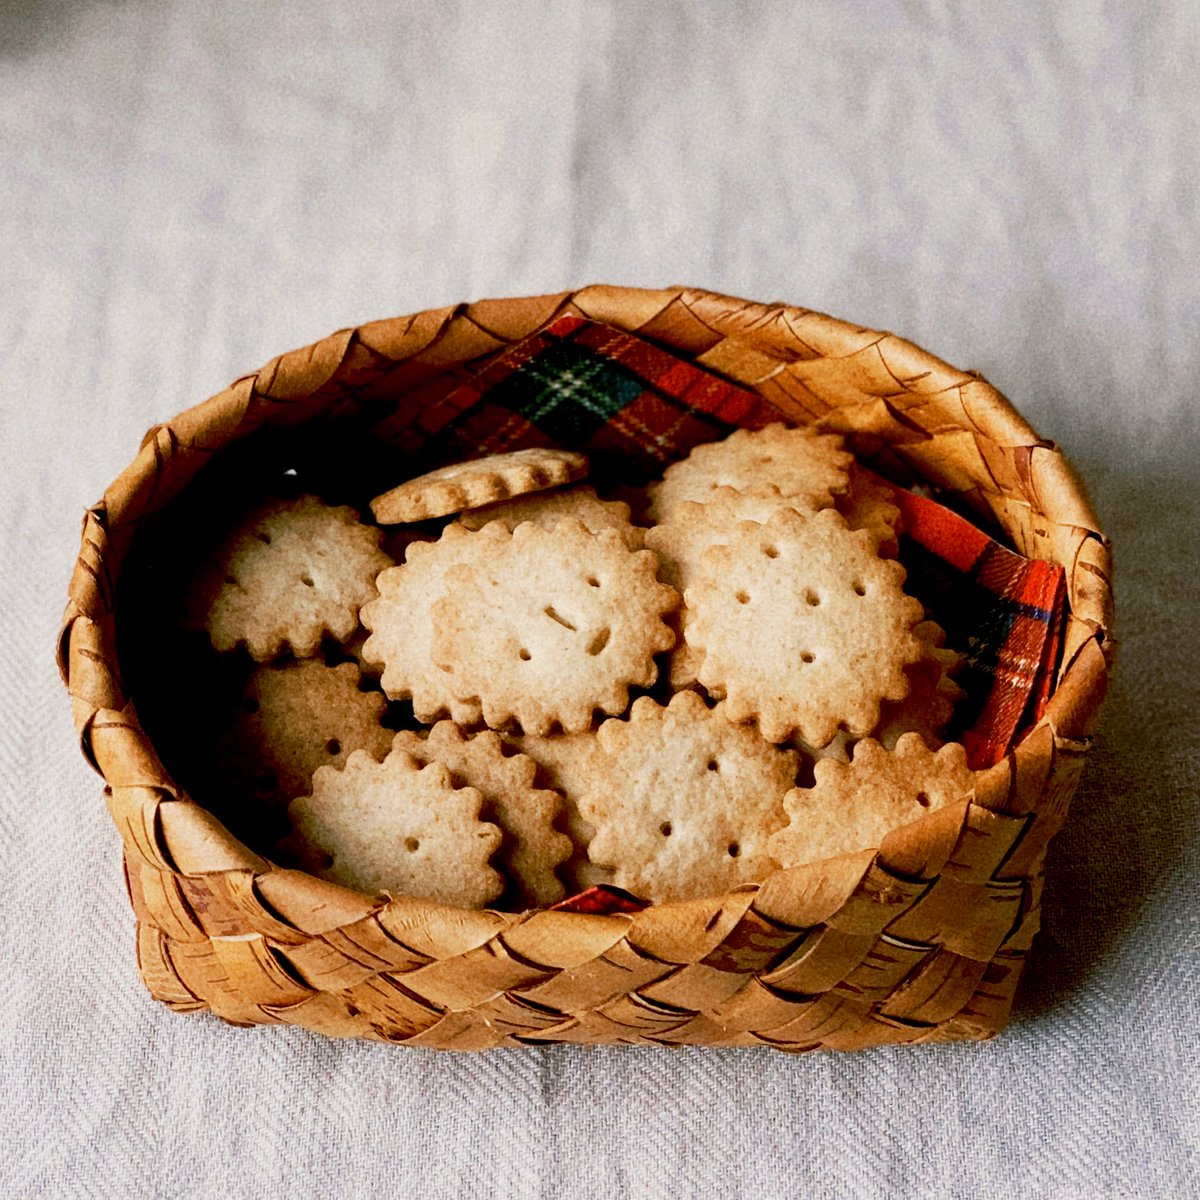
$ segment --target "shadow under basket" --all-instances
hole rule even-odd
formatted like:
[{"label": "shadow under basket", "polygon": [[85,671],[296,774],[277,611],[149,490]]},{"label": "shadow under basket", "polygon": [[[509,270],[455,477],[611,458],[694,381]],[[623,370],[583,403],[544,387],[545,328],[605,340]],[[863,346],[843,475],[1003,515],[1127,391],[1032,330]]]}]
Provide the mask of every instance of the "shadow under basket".
[{"label": "shadow under basket", "polygon": [[[290,1023],[330,1034],[465,1051],[550,1042],[772,1046],[788,1051],[989,1038],[1005,1025],[1025,958],[1037,931],[1046,846],[1064,820],[1106,687],[1113,645],[1109,548],[1084,493],[1058,449],[1038,436],[995,389],[903,340],[802,309],[752,303],[692,289],[643,290],[599,286],[553,296],[485,301],[370,323],[289,353],[148,433],[137,456],[88,513],[58,648],[84,756],[106,779],[109,808],[121,835],[141,973],[152,996],[179,1011],[207,1009],[233,1024]],[[305,430],[374,430],[400,447],[427,407],[492,357],[558,316],[575,312],[643,337],[758,394],[789,421],[843,433],[859,456],[896,480],[923,479],[1027,556],[1058,562],[1066,571],[1068,609],[1060,663],[1045,714],[1011,754],[976,776],[975,798],[931,813],[868,851],[787,870],[720,896],[611,915],[549,910],[520,913],[462,910],[420,900],[366,896],[264,860],[190,797],[162,764],[170,758],[144,731],[118,665],[122,574],[163,509],[199,486],[198,472],[227,457],[285,445]],[[402,478],[404,458],[387,451],[390,483]]]}]

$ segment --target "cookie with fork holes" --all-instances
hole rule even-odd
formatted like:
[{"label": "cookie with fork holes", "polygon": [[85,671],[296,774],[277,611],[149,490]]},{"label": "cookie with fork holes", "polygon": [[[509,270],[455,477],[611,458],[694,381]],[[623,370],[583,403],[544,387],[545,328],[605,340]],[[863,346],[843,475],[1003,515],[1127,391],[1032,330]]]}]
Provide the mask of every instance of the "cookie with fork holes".
[{"label": "cookie with fork holes", "polygon": [[657,580],[658,558],[649,550],[631,551],[615,528],[593,533],[575,518],[565,518],[548,530],[528,521],[510,532],[493,522],[473,537],[492,535],[487,554],[446,572],[447,594],[434,605],[434,660],[457,691],[457,699],[479,704],[485,723],[497,729],[515,720],[525,733],[546,734],[556,727],[572,733],[590,728],[595,711],[612,714],[625,711],[630,686],[649,687],[658,675],[654,655],[671,647],[675,637],[664,620],[679,604],[679,593]]},{"label": "cookie with fork holes", "polygon": [[904,698],[911,684],[903,669],[920,658],[923,648],[913,629],[925,617],[921,603],[903,592],[904,567],[878,557],[866,531],[850,531],[835,509],[808,514],[783,509],[764,524],[742,523],[736,541],[705,550],[694,583],[685,589],[691,640],[705,654],[697,678],[711,694],[724,698],[731,721],[757,721],[766,740],[781,743],[796,733],[816,749],[829,744],[842,724],[854,736],[864,736],[875,726],[883,700]]},{"label": "cookie with fork holes", "polygon": [[388,893],[470,908],[483,907],[502,893],[503,881],[490,862],[502,842],[499,827],[481,819],[482,793],[474,787],[455,787],[448,767],[438,762],[423,766],[402,749],[395,748],[379,763],[362,751],[352,754],[342,768],[321,767],[313,777],[311,794],[294,800],[288,810],[294,828],[286,843],[288,851],[319,876],[367,893]]},{"label": "cookie with fork holes", "polygon": [[494,556],[509,534],[500,524],[492,524],[474,533],[457,522],[447,526],[435,542],[416,542],[407,547],[405,563],[382,571],[377,580],[378,598],[362,607],[361,620],[369,635],[358,650],[365,664],[382,666],[381,686],[390,699],[410,699],[417,719],[427,724],[447,714],[460,725],[472,725],[480,720],[480,704],[462,688],[457,688],[450,672],[436,664],[433,651],[435,632],[434,605],[449,593],[445,575],[451,568]]},{"label": "cookie with fork holes", "polygon": [[974,781],[962,745],[951,743],[934,752],[917,733],[901,735],[892,751],[870,738],[859,741],[848,764],[828,758],[816,763],[814,787],[790,790],[784,801],[788,824],[770,839],[770,852],[785,868],[878,847],[890,832],[944,806],[973,796]]},{"label": "cookie with fork holes", "polygon": [[765,877],[775,866],[768,848],[770,837],[784,825],[783,798],[795,782],[798,753],[768,744],[752,726],[731,724],[719,704],[711,710],[697,693],[677,692],[665,708],[644,696],[635,702],[627,719],[606,720],[597,734],[600,753],[585,795],[579,797],[581,812],[597,829],[588,849],[591,861],[611,869],[616,885],[653,901],[674,901],[718,894]]},{"label": "cookie with fork holes", "polygon": [[314,772],[324,765],[342,766],[353,751],[362,750],[377,760],[384,758],[391,747],[393,733],[381,724],[387,702],[379,692],[360,690],[361,675],[353,662],[330,666],[316,658],[259,666],[250,674],[231,723],[217,747],[216,768],[222,787],[277,808],[308,792]]},{"label": "cookie with fork holes", "polygon": [[[644,544],[659,555],[661,562],[659,575],[662,580],[684,594],[694,578],[703,552],[713,545],[726,545],[737,538],[740,525],[747,520],[761,524],[783,508],[809,511],[802,502],[785,500],[775,488],[760,494],[743,492],[723,485],[711,490],[702,502],[686,501],[679,504],[664,521],[647,529]],[[669,677],[672,688],[683,689],[695,683],[703,656],[689,637],[686,598],[673,619],[678,639],[669,656]]]},{"label": "cookie with fork holes", "polygon": [[308,494],[294,500],[271,499],[257,506],[221,544],[191,586],[185,604],[184,625],[207,630],[217,651],[230,651],[243,644],[257,662],[269,661],[289,649],[298,659],[315,655],[325,635],[342,642],[353,634],[362,606],[376,596],[375,577],[393,561],[380,549],[381,530],[361,523],[353,508],[329,505]]}]

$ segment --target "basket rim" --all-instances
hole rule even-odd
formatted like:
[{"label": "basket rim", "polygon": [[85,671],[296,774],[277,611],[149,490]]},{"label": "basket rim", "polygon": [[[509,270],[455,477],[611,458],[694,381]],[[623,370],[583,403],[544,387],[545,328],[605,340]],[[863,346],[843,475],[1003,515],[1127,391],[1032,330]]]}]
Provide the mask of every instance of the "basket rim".
[{"label": "basket rim", "polygon": [[[791,362],[788,338],[814,351],[818,363],[840,365],[848,378],[861,371],[865,355],[882,364],[899,389],[911,388],[933,398],[954,394],[963,431],[1011,451],[1022,484],[1054,527],[1080,531],[1073,555],[1057,555],[1066,570],[1071,621],[1058,678],[1043,719],[1003,762],[981,774],[976,803],[1000,813],[1028,804],[1026,776],[1038,774],[1047,741],[1085,751],[1106,689],[1113,653],[1110,551],[1082,485],[1055,444],[1039,437],[1004,396],[976,374],[960,371],[909,341],[807,309],[781,304],[763,305],[693,288],[649,289],[594,285],[544,296],[476,301],[342,329],[311,345],[282,354],[222,391],[148,430],[137,455],[85,515],[80,550],[56,647],[60,671],[70,697],[82,754],[102,777],[127,854],[182,877],[249,871],[256,898],[288,928],[317,934],[385,908],[403,910],[407,920],[460,922],[465,940],[487,939],[500,928],[551,915],[578,930],[627,918],[533,909],[522,913],[462,909],[407,897],[370,896],[274,865],[244,845],[169,778],[122,688],[115,642],[114,594],[121,561],[140,519],[175,494],[162,481],[170,464],[182,465],[180,490],[211,455],[270,420],[270,410],[297,404],[354,375],[368,359],[444,370],[485,359],[569,310],[637,333],[674,304],[716,335],[723,312],[739,314],[735,329],[721,330],[710,351],[688,354],[658,333],[649,335],[711,370],[758,392]],[[902,880],[885,842],[879,850],[844,857],[860,882],[875,868]],[[721,896],[649,906],[708,915],[714,904],[763,890],[755,883]],[[825,427],[838,428],[831,409],[815,417]],[[809,871],[805,867],[776,871],[772,877]]]}]

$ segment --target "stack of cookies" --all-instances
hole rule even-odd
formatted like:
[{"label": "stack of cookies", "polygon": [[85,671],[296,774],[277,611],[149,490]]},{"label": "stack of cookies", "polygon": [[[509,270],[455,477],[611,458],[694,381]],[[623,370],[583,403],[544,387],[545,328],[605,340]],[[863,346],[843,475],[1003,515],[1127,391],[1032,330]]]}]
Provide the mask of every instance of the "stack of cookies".
[{"label": "stack of cookies", "polygon": [[256,663],[218,753],[222,771],[256,802],[286,810],[290,830],[275,857],[359,890],[418,896],[461,906],[538,907],[600,882],[656,902],[720,893],[784,867],[879,845],[890,831],[972,792],[963,748],[940,741],[959,693],[951,677],[959,659],[905,585],[897,554],[900,515],[888,490],[856,464],[838,436],[777,424],[700,446],[643,491],[605,500],[588,482],[585,456],[555,449],[524,450],[452,465],[403,483],[370,504],[376,524],[311,496],[261,505],[222,543],[189,589],[188,619],[222,652],[246,650]]}]

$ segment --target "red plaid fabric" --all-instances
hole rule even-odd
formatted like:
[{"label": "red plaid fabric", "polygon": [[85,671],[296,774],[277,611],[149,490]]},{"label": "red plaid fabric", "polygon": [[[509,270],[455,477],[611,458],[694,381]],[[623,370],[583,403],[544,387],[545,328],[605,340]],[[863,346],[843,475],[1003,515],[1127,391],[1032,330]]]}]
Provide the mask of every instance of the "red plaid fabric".
[{"label": "red plaid fabric", "polygon": [[491,360],[475,377],[422,410],[416,421],[424,453],[435,461],[454,461],[528,447],[553,445],[588,451],[600,475],[649,480],[696,445],[721,438],[738,426],[757,428],[781,419],[776,409],[754,393],[719,378],[635,336],[577,316],[564,316]]},{"label": "red plaid fabric", "polygon": [[959,681],[967,696],[957,707],[948,737],[961,741],[975,770],[995,764],[1011,749],[1025,729],[1042,716],[1050,692],[1061,644],[1065,605],[1065,571],[1057,564],[1026,558],[1000,545],[964,518],[926,497],[889,485],[903,518],[900,559],[909,571],[905,589],[919,597],[932,617],[947,631],[947,643],[967,656]]},{"label": "red plaid fabric", "polygon": [[641,899],[624,890],[608,885],[595,885],[552,906],[552,910],[597,915],[607,915],[638,912],[649,906],[649,902]]}]

